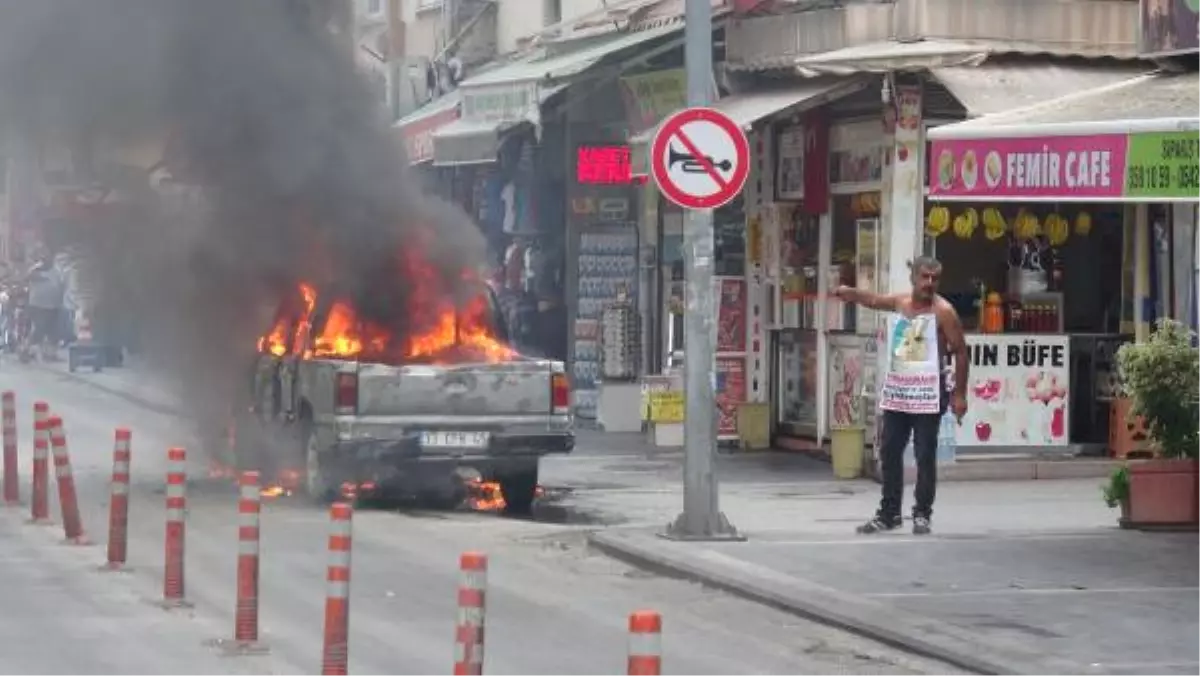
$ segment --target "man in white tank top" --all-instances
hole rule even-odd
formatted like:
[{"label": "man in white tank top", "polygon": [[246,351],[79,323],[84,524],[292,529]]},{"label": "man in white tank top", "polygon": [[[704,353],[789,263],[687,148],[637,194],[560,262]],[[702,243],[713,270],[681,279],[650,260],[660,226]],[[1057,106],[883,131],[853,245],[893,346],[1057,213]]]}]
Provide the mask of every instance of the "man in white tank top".
[{"label": "man in white tank top", "polygon": [[[961,322],[955,310],[937,291],[942,269],[940,262],[930,257],[919,257],[911,264],[913,289],[907,293],[880,295],[844,286],[836,288],[833,295],[844,301],[894,314],[887,323],[888,366],[881,376],[879,402],[882,427],[879,452],[883,475],[881,504],[875,516],[857,528],[858,533],[867,534],[894,530],[902,525],[901,511],[904,483],[903,453],[911,435],[917,467],[913,524],[913,534],[928,534],[931,529],[932,508],[936,491],[937,441],[941,418],[948,406],[960,423],[967,409],[965,394],[968,377],[968,356]],[[944,363],[952,356],[954,365],[954,387],[949,393],[942,376]]]}]

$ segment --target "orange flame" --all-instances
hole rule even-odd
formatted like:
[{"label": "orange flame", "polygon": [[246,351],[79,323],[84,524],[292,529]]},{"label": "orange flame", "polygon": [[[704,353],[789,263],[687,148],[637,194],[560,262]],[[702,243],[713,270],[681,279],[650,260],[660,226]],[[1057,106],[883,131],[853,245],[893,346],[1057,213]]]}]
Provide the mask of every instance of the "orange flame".
[{"label": "orange flame", "polygon": [[[507,507],[507,503],[503,496],[499,483],[494,481],[484,481],[477,479],[473,479],[467,482],[468,499],[466,504],[469,508],[477,511],[492,512],[502,511]],[[542,497],[544,493],[542,486],[536,486],[535,491],[535,497]]]},{"label": "orange flame", "polygon": [[489,481],[471,480],[468,485],[469,496],[467,502],[469,507],[477,511],[502,511],[507,505],[501,492],[499,482]]},{"label": "orange flame", "polygon": [[312,316],[317,304],[317,293],[311,285],[301,282],[299,289],[303,302],[299,318],[281,315],[270,331],[258,341],[258,351],[276,356],[299,353],[304,359],[319,358],[365,359],[388,362],[419,361],[438,363],[477,359],[493,363],[513,359],[517,353],[492,334],[486,297],[480,294],[458,308],[450,299],[436,296],[430,280],[433,270],[410,254],[405,259],[413,273],[412,306],[407,314],[408,319],[432,318],[419,332],[409,336],[400,345],[389,329],[361,318],[355,307],[347,299],[335,299],[329,307],[328,314],[318,334],[310,337]]}]

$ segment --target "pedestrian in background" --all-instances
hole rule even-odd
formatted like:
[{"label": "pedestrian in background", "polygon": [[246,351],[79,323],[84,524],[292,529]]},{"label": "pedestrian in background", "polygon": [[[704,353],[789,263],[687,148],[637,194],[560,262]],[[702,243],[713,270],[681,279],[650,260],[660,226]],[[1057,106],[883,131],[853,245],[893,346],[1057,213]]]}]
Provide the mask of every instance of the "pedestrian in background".
[{"label": "pedestrian in background", "polygon": [[40,357],[47,361],[56,361],[58,357],[58,337],[62,319],[64,292],[62,279],[58,270],[47,253],[43,252],[36,257],[36,262],[28,273],[29,305],[32,328],[29,344],[30,349],[37,348]]}]

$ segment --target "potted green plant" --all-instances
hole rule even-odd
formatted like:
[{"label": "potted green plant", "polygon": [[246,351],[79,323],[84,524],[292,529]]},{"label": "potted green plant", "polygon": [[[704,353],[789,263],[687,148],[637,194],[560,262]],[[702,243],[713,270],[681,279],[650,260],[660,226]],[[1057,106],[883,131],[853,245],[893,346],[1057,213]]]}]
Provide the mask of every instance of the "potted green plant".
[{"label": "potted green plant", "polygon": [[1118,523],[1123,527],[1128,524],[1129,514],[1129,470],[1127,466],[1121,466],[1114,469],[1110,475],[1108,484],[1102,490],[1104,500],[1109,508],[1120,508],[1121,515]]},{"label": "potted green plant", "polygon": [[1194,334],[1177,321],[1162,318],[1147,341],[1123,345],[1116,354],[1122,384],[1132,401],[1130,416],[1142,416],[1159,458],[1129,463],[1129,522],[1136,527],[1196,525],[1198,519],[1197,498],[1198,486],[1197,457],[1200,451],[1200,351],[1193,344]]}]

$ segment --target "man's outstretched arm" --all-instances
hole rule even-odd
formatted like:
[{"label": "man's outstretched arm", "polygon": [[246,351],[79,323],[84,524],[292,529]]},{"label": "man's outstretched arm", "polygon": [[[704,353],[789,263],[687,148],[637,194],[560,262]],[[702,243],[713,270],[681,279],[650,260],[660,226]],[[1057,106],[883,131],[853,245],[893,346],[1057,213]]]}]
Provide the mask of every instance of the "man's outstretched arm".
[{"label": "man's outstretched arm", "polygon": [[843,301],[882,311],[896,311],[900,295],[882,295],[846,286],[838,286],[833,290],[833,295]]}]

